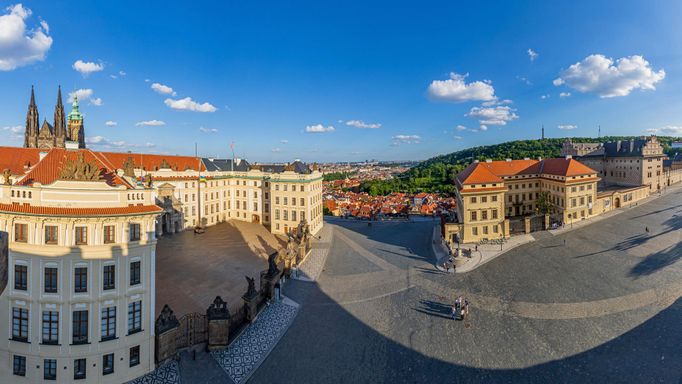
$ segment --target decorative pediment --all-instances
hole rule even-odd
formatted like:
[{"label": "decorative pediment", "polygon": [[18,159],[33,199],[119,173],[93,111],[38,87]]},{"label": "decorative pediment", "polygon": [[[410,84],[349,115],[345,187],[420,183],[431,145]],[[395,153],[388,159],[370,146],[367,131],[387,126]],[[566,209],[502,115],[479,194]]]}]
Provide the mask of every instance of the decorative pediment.
[{"label": "decorative pediment", "polygon": [[86,181],[97,181],[101,180],[101,170],[96,162],[86,162],[82,152],[80,152],[76,160],[69,160],[61,169],[59,178],[63,180]]}]

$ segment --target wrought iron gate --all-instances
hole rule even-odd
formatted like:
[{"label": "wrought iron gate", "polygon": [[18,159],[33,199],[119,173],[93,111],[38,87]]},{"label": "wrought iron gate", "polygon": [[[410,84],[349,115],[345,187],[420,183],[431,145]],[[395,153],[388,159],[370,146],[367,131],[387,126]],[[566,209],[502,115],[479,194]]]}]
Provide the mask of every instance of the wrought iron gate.
[{"label": "wrought iron gate", "polygon": [[176,345],[178,349],[189,347],[198,344],[206,342],[208,337],[208,326],[207,319],[205,314],[198,313],[190,313],[180,318],[179,323],[176,340]]}]

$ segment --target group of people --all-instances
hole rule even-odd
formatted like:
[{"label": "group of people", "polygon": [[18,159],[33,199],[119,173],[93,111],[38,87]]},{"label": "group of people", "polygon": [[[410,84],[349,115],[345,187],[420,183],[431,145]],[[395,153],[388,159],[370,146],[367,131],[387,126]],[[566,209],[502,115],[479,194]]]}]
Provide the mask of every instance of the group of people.
[{"label": "group of people", "polygon": [[452,310],[452,318],[455,320],[464,320],[469,312],[469,303],[467,299],[461,296],[459,296],[455,301]]}]

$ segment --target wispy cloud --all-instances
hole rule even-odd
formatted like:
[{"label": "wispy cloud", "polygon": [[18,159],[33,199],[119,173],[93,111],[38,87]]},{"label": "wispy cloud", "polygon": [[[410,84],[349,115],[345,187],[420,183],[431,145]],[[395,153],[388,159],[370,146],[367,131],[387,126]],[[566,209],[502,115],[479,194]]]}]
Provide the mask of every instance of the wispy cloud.
[{"label": "wispy cloud", "polygon": [[571,125],[566,124],[562,125],[558,125],[557,128],[561,130],[572,130],[577,128],[577,125]]},{"label": "wispy cloud", "polygon": [[93,97],[94,93],[93,89],[79,89],[69,93],[68,102],[73,102],[76,96],[80,102],[88,101],[90,105],[99,106],[103,105],[103,102],[101,98],[97,98]]},{"label": "wispy cloud", "polygon": [[147,121],[141,121],[136,123],[135,125],[138,126],[163,126],[167,124],[163,121],[157,120],[149,120]]},{"label": "wispy cloud", "polygon": [[217,133],[218,131],[218,129],[214,128],[210,128],[200,127],[199,130],[203,133]]},{"label": "wispy cloud", "polygon": [[284,144],[288,144],[289,142],[289,140],[283,139],[279,141],[281,142],[279,143]]},{"label": "wispy cloud", "polygon": [[317,124],[313,125],[310,125],[305,127],[305,132],[310,133],[323,133],[332,132],[336,129],[332,126],[325,126],[321,124]]},{"label": "wispy cloud", "polygon": [[364,121],[360,120],[349,120],[344,123],[348,126],[352,126],[357,128],[366,129],[377,129],[383,126],[379,123],[365,123]]},{"label": "wispy cloud", "polygon": [[[507,124],[509,122],[518,119],[519,117],[515,112],[516,110],[508,106],[497,106],[493,107],[474,107],[464,116],[466,116],[478,119],[481,126],[479,129],[486,130],[488,125],[498,125],[502,126]],[[487,126],[484,129],[483,126]]]},{"label": "wispy cloud", "polygon": [[107,121],[106,120],[105,125],[109,127],[113,127],[117,126],[117,122],[113,121]]},{"label": "wispy cloud", "polygon": [[418,135],[406,135],[400,134],[402,135],[396,135],[391,138],[392,144],[394,146],[398,146],[402,144],[417,144],[421,142],[421,137]]},{"label": "wispy cloud", "polygon": [[271,152],[276,153],[282,152],[281,151],[281,149],[279,148],[273,148],[272,147]]},{"label": "wispy cloud", "polygon": [[90,146],[101,148],[113,148],[117,149],[132,148],[151,148],[155,147],[155,144],[148,142],[143,144],[131,143],[127,142],[123,140],[111,140],[103,136],[98,135],[96,136],[89,136],[85,138],[86,143]]},{"label": "wispy cloud", "polygon": [[527,51],[527,53],[531,62],[535,61],[538,58],[539,54],[532,49],[529,48]]}]

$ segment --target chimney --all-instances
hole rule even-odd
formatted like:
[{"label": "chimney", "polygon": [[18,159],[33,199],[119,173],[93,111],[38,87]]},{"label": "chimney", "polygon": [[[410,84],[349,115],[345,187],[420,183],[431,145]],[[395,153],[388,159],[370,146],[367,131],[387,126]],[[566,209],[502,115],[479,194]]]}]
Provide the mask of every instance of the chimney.
[{"label": "chimney", "polygon": [[527,157],[525,157],[524,160],[531,160]]},{"label": "chimney", "polygon": [[490,163],[493,161],[490,159],[486,159],[486,163]]},{"label": "chimney", "polygon": [[537,159],[538,161],[542,161],[542,157],[539,156]]},{"label": "chimney", "polygon": [[572,155],[567,155],[566,154],[565,159],[570,160],[568,159],[572,159]]},{"label": "chimney", "polygon": [[477,159],[473,161],[475,162],[473,163],[479,163],[479,160]]},{"label": "chimney", "polygon": [[506,162],[510,162],[513,160],[509,158],[506,158],[505,160]]}]

